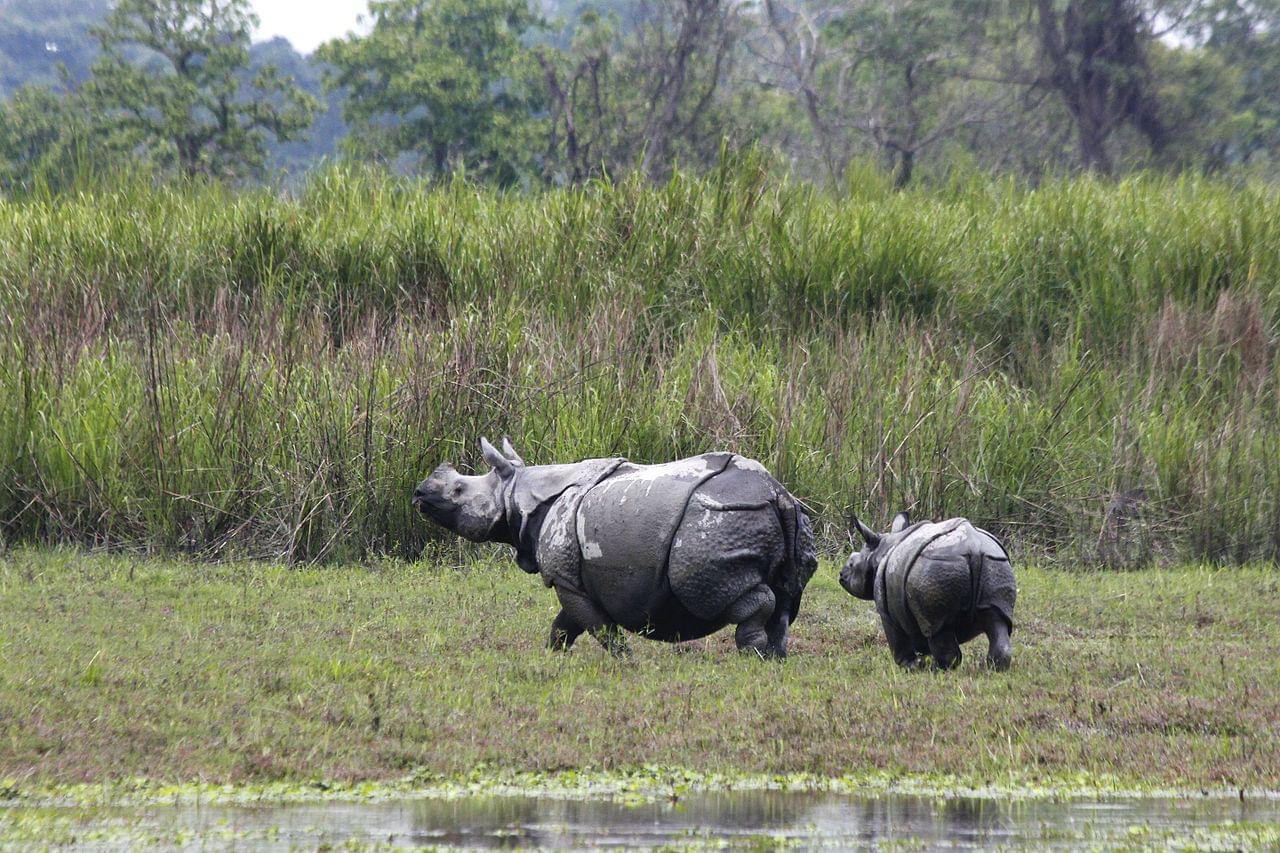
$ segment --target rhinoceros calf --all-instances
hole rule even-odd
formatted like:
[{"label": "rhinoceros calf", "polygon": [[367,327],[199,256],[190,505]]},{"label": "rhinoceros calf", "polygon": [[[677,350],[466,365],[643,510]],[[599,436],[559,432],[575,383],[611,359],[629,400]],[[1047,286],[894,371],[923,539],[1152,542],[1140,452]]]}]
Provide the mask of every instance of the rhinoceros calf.
[{"label": "rhinoceros calf", "polygon": [[930,654],[938,668],[949,669],[959,665],[962,655],[959,645],[985,632],[989,640],[988,663],[998,670],[1008,669],[1011,659],[1010,637],[1016,593],[1015,579],[1007,553],[993,536],[962,518],[912,524],[906,513],[898,513],[888,534],[875,534],[855,518],[854,523],[866,543],[864,549],[851,555],[840,574],[840,583],[852,596],[874,601],[896,662],[907,669],[917,667],[920,654]]},{"label": "rhinoceros calf", "polygon": [[445,462],[418,486],[412,502],[430,519],[472,541],[506,542],[514,547],[518,565],[554,588],[562,608],[552,625],[549,646],[566,651],[585,629],[615,654],[626,651],[617,626],[653,639],[672,642],[699,638],[734,623],[738,648],[774,658],[786,656],[790,624],[797,618],[803,590],[817,564],[811,524],[798,503],[758,462],[730,453],[710,453],[666,464],[638,465],[621,458],[593,459],[563,465],[526,465],[507,440],[501,453],[482,437],[481,450],[492,471],[467,477]]}]

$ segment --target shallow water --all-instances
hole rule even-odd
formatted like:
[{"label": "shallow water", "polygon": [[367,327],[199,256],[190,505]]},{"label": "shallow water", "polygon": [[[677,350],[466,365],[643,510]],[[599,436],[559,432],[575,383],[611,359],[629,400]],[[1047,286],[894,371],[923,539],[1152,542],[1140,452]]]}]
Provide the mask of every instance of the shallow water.
[{"label": "shallow water", "polygon": [[1272,799],[1127,799],[1059,801],[940,798],[901,795],[857,796],[766,791],[691,794],[675,802],[629,804],[613,800],[584,800],[499,796],[362,803],[149,806],[135,809],[0,808],[0,847],[26,814],[26,840],[105,848],[146,844],[193,849],[313,849],[322,845],[437,845],[473,848],[530,847],[558,848],[728,846],[868,847],[898,844],[960,848],[1004,846],[1066,849],[1085,844],[1109,846],[1119,843],[1140,846],[1189,843],[1250,847],[1280,843],[1280,801]]}]

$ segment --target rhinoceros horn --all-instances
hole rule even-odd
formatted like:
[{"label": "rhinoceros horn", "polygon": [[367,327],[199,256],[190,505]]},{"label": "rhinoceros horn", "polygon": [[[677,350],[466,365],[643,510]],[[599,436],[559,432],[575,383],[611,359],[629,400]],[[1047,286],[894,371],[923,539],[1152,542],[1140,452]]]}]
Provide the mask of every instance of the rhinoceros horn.
[{"label": "rhinoceros horn", "polygon": [[480,445],[484,459],[494,468],[503,479],[507,479],[513,476],[515,472],[515,464],[500,452],[484,437],[480,437]]},{"label": "rhinoceros horn", "polygon": [[854,527],[862,537],[868,546],[873,549],[879,545],[880,540],[880,536],[871,530],[855,516],[850,516]]}]

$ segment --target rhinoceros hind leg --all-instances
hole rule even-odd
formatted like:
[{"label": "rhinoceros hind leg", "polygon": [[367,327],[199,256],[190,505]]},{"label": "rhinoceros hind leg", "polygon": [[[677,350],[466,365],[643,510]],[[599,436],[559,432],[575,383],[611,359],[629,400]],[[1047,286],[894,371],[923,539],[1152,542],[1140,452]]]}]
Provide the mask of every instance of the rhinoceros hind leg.
[{"label": "rhinoceros hind leg", "polygon": [[768,655],[777,658],[785,658],[787,654],[790,624],[798,610],[798,596],[794,600],[782,595],[775,594],[775,609],[766,627],[766,631],[768,638]]},{"label": "rhinoceros hind leg", "polygon": [[548,648],[554,651],[568,651],[578,637],[583,632],[583,628],[562,608],[559,613],[553,621],[548,644]]},{"label": "rhinoceros hind leg", "polygon": [[583,594],[557,586],[555,587],[566,621],[577,625],[579,632],[585,629],[608,651],[617,658],[628,654],[628,647],[617,626],[598,606]]},{"label": "rhinoceros hind leg", "polygon": [[1005,671],[1009,669],[1011,662],[1011,652],[1010,627],[1002,615],[993,610],[983,611],[984,630],[988,637],[989,647],[987,658],[988,665],[998,671]]},{"label": "rhinoceros hind leg", "polygon": [[882,615],[882,625],[895,662],[904,669],[911,670],[917,669],[919,665],[919,657],[915,644],[910,637],[895,624],[891,619]]},{"label": "rhinoceros hind leg", "polygon": [[630,649],[623,635],[622,630],[618,625],[611,623],[600,628],[591,630],[592,635],[614,658],[627,658],[630,654]]},{"label": "rhinoceros hind leg", "polygon": [[928,639],[930,653],[937,668],[943,670],[955,669],[960,664],[962,657],[962,652],[954,631],[945,628]]},{"label": "rhinoceros hind leg", "polygon": [[760,584],[747,591],[728,608],[726,615],[729,622],[737,625],[735,640],[740,651],[754,651],[763,657],[774,655],[766,628],[774,611],[776,602],[773,591],[766,585]]}]

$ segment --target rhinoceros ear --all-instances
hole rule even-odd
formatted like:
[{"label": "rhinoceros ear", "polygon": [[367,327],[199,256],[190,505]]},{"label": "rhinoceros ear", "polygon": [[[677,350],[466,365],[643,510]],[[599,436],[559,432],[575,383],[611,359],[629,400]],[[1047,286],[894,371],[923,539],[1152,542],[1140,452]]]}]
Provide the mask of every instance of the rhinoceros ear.
[{"label": "rhinoceros ear", "polygon": [[505,457],[517,466],[524,466],[525,463],[521,456],[517,453],[511,443],[510,438],[504,435],[502,445],[502,450]]},{"label": "rhinoceros ear", "polygon": [[910,523],[910,519],[909,515],[905,510],[896,514],[891,525],[891,532],[896,533],[906,528]]},{"label": "rhinoceros ear", "polygon": [[505,479],[511,477],[515,471],[513,463],[504,456],[485,438],[481,436],[480,445],[484,459],[498,472],[499,476]]},{"label": "rhinoceros ear", "polygon": [[868,547],[875,549],[879,544],[880,540],[880,536],[868,528],[855,515],[852,518],[853,525],[865,541]]}]

